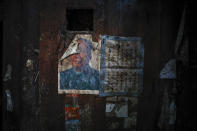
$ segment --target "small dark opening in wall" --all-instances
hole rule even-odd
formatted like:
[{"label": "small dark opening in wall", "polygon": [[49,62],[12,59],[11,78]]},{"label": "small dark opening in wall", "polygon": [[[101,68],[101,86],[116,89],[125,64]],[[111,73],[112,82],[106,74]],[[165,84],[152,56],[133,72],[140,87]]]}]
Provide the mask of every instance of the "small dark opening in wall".
[{"label": "small dark opening in wall", "polygon": [[67,26],[67,30],[74,31],[93,31],[93,9],[67,9],[66,12]]}]

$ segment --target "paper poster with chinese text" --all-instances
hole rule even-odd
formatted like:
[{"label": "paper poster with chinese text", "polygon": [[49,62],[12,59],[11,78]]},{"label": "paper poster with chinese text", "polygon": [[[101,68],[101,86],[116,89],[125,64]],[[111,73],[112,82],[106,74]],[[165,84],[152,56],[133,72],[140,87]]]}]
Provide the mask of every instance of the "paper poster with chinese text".
[{"label": "paper poster with chinese text", "polygon": [[142,41],[143,40],[139,37],[125,37],[111,36],[107,36],[103,35],[105,36],[101,36],[101,47],[100,68],[100,85],[101,83],[100,94],[102,96],[114,96],[121,95],[136,96],[141,92],[143,85],[143,78],[144,56],[144,49]]}]

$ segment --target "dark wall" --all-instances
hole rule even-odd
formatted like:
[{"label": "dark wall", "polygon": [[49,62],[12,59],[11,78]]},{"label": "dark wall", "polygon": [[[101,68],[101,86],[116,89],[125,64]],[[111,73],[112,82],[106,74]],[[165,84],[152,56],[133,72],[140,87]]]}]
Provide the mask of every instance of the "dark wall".
[{"label": "dark wall", "polygon": [[[162,93],[165,86],[172,87],[172,81],[159,81],[159,74],[164,65],[169,59],[173,58],[174,46],[184,2],[179,3],[169,0],[153,0],[149,1],[143,0],[89,0],[85,1],[81,0],[50,0],[46,1],[30,0],[7,0],[5,5],[4,32],[4,47],[3,51],[4,61],[3,71],[8,64],[12,65],[13,71],[11,80],[4,82],[3,90],[10,89],[13,96],[14,109],[11,113],[6,111],[6,104],[3,109],[3,130],[40,131],[38,130],[47,131],[64,130],[64,105],[73,99],[64,95],[58,95],[57,90],[57,61],[58,57],[57,52],[58,46],[58,31],[65,22],[65,8],[93,8],[95,12],[94,21],[94,29],[92,33],[94,41],[98,41],[99,35],[101,34],[121,36],[138,36],[143,38],[145,52],[144,63],[144,82],[143,93],[139,98],[137,128],[138,131],[159,131],[157,124],[161,108]],[[83,130],[96,130],[100,131],[105,129],[105,99],[94,95],[79,95],[79,102],[83,109],[88,104],[90,108],[89,114],[84,114],[84,118],[91,119],[92,123],[85,125],[85,119]],[[29,60],[33,61],[33,67],[26,66],[26,62]],[[74,37],[70,34],[65,34],[71,39]],[[40,40],[41,36],[43,40]]]}]

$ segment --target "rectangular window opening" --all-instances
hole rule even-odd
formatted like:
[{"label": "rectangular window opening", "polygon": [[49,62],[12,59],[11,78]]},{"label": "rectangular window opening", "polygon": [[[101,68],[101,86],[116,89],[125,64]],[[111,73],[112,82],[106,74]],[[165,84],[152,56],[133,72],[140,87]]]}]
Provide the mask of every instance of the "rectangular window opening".
[{"label": "rectangular window opening", "polygon": [[93,31],[93,9],[67,9],[66,12],[67,28],[67,30],[72,31]]}]

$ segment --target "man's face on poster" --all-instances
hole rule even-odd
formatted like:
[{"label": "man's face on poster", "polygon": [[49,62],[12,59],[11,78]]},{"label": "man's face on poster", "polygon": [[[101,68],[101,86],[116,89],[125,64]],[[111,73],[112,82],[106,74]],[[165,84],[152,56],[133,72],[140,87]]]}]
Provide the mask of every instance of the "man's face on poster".
[{"label": "man's face on poster", "polygon": [[[91,59],[94,52],[91,52],[94,47],[92,43],[89,39],[79,37],[75,37],[65,52],[59,62],[59,67],[60,71],[58,75],[58,84],[60,90],[58,91],[62,92],[74,94],[99,94],[99,87],[100,83],[99,78],[99,71],[91,67],[91,65],[90,60],[94,60],[95,59]],[[61,60],[65,60],[66,61],[61,61]]]},{"label": "man's face on poster", "polygon": [[86,44],[84,40],[79,40],[77,41],[78,43],[78,52],[79,52],[78,54],[74,54],[70,56],[70,61],[72,65],[75,69],[82,67],[88,64],[91,56],[91,51],[89,47],[88,49],[87,42]]}]

